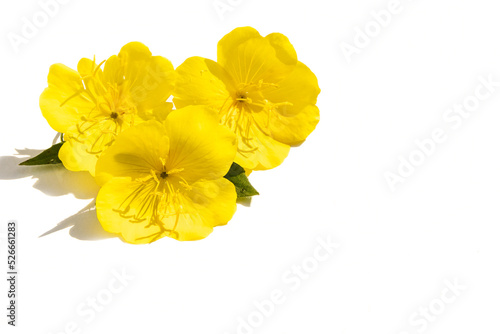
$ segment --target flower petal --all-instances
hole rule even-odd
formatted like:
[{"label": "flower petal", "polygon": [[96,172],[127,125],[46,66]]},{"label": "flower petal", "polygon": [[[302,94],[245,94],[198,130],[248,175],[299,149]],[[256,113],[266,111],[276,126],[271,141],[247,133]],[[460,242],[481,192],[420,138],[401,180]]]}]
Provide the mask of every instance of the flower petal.
[{"label": "flower petal", "polygon": [[[170,61],[163,57],[159,56],[152,56],[150,51],[144,44],[137,42],[132,42],[123,46],[118,56],[124,69],[123,74],[124,83],[129,91],[132,98],[140,110],[144,110],[153,108],[166,101],[173,91],[175,78],[175,71]],[[121,81],[120,77],[116,75],[116,70],[111,66],[112,75],[104,75],[107,77],[113,77],[117,80]]]},{"label": "flower petal", "polygon": [[215,226],[226,224],[232,217],[236,208],[236,195],[233,184],[224,179],[213,181],[201,181],[193,184],[191,190],[181,193],[177,199],[179,205],[182,209],[178,211],[170,205],[158,202],[159,197],[154,196],[155,182],[147,183],[129,180],[131,178],[119,177],[112,179],[103,186],[98,194],[96,206],[98,219],[105,230],[109,232],[121,234],[125,241],[136,244],[152,242],[166,236],[182,241],[202,239],[210,234]]},{"label": "flower petal", "polygon": [[81,77],[78,72],[73,70],[66,66],[61,64],[55,64],[50,67],[48,78],[48,86],[41,94],[39,103],[43,115],[47,120],[50,126],[55,130],[59,132],[65,133],[69,127],[79,121],[79,113],[89,112],[94,107],[93,102],[82,94],[84,88]]},{"label": "flower petal", "polygon": [[229,169],[234,159],[236,151],[236,137],[230,130],[223,126],[219,125],[219,121],[217,113],[204,106],[190,106],[184,108],[178,109],[170,113],[165,123],[170,141],[170,150],[166,165],[169,170],[178,170],[181,175],[189,183],[197,181],[201,179],[211,180],[223,177]]},{"label": "flower petal", "polygon": [[277,50],[271,45],[270,41],[262,37],[258,38],[252,38],[247,40],[231,50],[226,51],[224,61],[218,61],[243,89],[244,87],[253,88],[257,88],[261,86],[272,85],[286,77],[294,69],[294,65],[288,65],[280,60],[277,55]]},{"label": "flower petal", "polygon": [[228,58],[232,57],[235,49],[241,44],[252,38],[262,38],[262,37],[257,30],[251,27],[247,26],[248,27],[242,27],[236,28],[229,33],[224,36],[217,44],[217,62],[223,66],[226,64]]},{"label": "flower petal", "polygon": [[262,91],[265,107],[263,108],[252,108],[254,111],[253,116],[259,127],[262,131],[280,142],[291,145],[300,145],[314,129],[319,121],[319,110],[315,105],[318,95],[320,91],[316,77],[305,64],[298,62],[295,70],[285,79],[281,81],[277,87],[268,87]]},{"label": "flower petal", "polygon": [[194,240],[204,238],[212,232],[213,227],[202,224],[197,215],[194,219],[187,215],[174,215],[158,220],[159,216],[154,219],[155,209],[153,192],[155,183],[145,184],[139,181],[131,181],[130,178],[118,177],[112,179],[103,186],[99,192],[96,201],[96,210],[99,221],[105,230],[112,233],[120,234],[125,241],[134,244],[141,244],[153,242],[165,236],[169,236],[183,240]]},{"label": "flower petal", "polygon": [[295,50],[292,44],[290,43],[288,38],[284,35],[280,33],[271,33],[265,37],[275,49],[277,57],[284,63],[288,65],[297,65],[297,55]]},{"label": "flower petal", "polygon": [[181,108],[190,105],[206,105],[218,110],[225,104],[229,104],[232,102],[231,97],[236,91],[232,78],[228,74],[219,64],[211,60],[199,57],[191,57],[184,61],[176,70],[178,74],[174,97],[174,103],[177,108]]},{"label": "flower petal", "polygon": [[71,171],[89,171],[90,175],[95,175],[95,167],[98,157],[98,156],[93,154],[89,154],[86,150],[87,146],[84,144],[77,141],[71,140],[67,140],[61,147],[58,154],[59,159],[61,160],[65,168]]},{"label": "flower petal", "polygon": [[290,146],[277,141],[261,131],[257,124],[252,123],[248,129],[248,133],[242,133],[241,131],[237,131],[238,143],[238,152],[234,161],[247,170],[265,170],[274,168],[281,164],[287,156],[290,150]]},{"label": "flower petal", "polygon": [[173,109],[173,103],[169,102],[165,102],[152,109],[149,113],[145,115],[146,117],[157,120],[161,122],[165,121],[165,120],[170,113]]},{"label": "flower petal", "polygon": [[314,105],[308,105],[301,109],[299,113],[288,115],[272,110],[267,113],[263,112],[260,112],[254,115],[254,119],[262,130],[274,139],[282,143],[293,146],[300,145],[309,135],[315,128],[319,121],[319,109]]},{"label": "flower petal", "polygon": [[205,225],[214,226],[218,226],[227,224],[234,214],[236,210],[236,191],[234,185],[228,180],[224,178],[214,180],[206,181],[205,180],[199,181],[191,185],[191,189],[183,194],[185,199],[183,207],[195,214],[199,214],[203,219]]},{"label": "flower petal", "polygon": [[268,87],[262,91],[263,96],[270,101],[274,103],[290,102],[293,105],[285,105],[278,108],[278,112],[286,116],[294,115],[300,112],[302,108],[308,105],[314,105],[317,101],[317,97],[320,92],[317,79],[313,72],[304,64],[299,61],[293,72],[288,76],[278,83],[278,87]]},{"label": "flower petal", "polygon": [[112,146],[103,152],[97,163],[96,170],[96,182],[101,185],[107,182],[110,178],[115,177],[127,176],[133,179],[139,179],[151,175],[151,170],[162,170],[162,164],[160,158],[167,158],[169,147],[169,140],[166,133],[165,127],[159,122],[155,120],[151,120],[129,128],[122,132],[116,139]]},{"label": "flower petal", "polygon": [[116,83],[119,85],[123,84],[124,78],[124,70],[122,66],[122,63],[120,59],[117,55],[113,55],[107,59],[104,65],[104,68],[102,72],[102,77],[104,82],[112,83]]}]

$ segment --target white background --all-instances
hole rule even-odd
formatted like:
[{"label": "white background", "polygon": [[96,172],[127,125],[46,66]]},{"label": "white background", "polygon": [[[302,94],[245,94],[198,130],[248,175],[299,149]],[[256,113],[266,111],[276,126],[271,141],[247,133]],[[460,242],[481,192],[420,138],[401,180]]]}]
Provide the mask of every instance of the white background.
[{"label": "white background", "polygon": [[[390,0],[296,1],[232,0],[232,9],[219,16],[211,0],[185,1],[124,1],[70,0],[16,52],[6,34],[21,34],[24,18],[30,21],[42,10],[37,0],[4,1],[0,7],[1,36],[0,75],[0,220],[3,234],[8,218],[19,221],[19,293],[18,328],[6,326],[7,284],[0,274],[1,333],[49,333],[302,334],[498,333],[500,329],[499,213],[500,191],[500,87],[460,124],[443,120],[446,110],[474,95],[482,77],[500,81],[500,26],[498,2],[490,0],[400,0],[400,9],[366,47],[360,47],[348,62],[341,49],[342,42],[354,45],[357,29],[374,28],[372,13],[388,8]],[[128,245],[101,230],[93,210],[65,220],[89,204],[98,190],[87,173],[68,173],[59,167],[33,168],[16,166],[28,156],[50,146],[55,135],[42,116],[37,103],[51,63],[63,63],[74,68],[80,58],[96,56],[99,61],[117,53],[126,42],[141,41],[156,55],[166,56],[176,66],[192,55],[216,59],[216,42],[235,27],[253,25],[263,35],[278,31],[288,36],[301,59],[317,76],[322,90],[318,102],[322,118],[316,130],[301,147],[293,149],[283,165],[273,170],[251,174],[251,181],[260,192],[249,207],[241,206],[229,225],[217,228],[206,240],[182,243],[167,237],[147,246]],[[392,192],[383,174],[397,171],[400,156],[406,159],[418,148],[414,141],[428,139],[437,127],[443,130],[447,138]],[[312,257],[320,239],[330,238],[341,245],[315,268]],[[284,301],[270,314],[259,316],[255,303],[267,300],[274,289],[284,292]],[[115,274],[123,270],[132,278],[120,292],[111,294],[108,287]],[[463,290],[446,304],[440,299],[448,281],[460,284]],[[88,300],[96,297],[108,303],[90,320]],[[299,278],[288,270],[305,262],[309,277]],[[0,260],[3,273],[7,257],[3,239]],[[431,306],[429,319],[419,315]],[[58,225],[61,230],[39,237]],[[240,324],[251,317],[255,326]],[[74,322],[79,330],[71,331]]]}]

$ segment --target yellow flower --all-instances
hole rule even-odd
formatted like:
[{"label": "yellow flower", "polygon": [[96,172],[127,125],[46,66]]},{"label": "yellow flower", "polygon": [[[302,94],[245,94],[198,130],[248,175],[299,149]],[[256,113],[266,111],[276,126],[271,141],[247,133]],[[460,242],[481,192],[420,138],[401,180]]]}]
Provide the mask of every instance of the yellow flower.
[{"label": "yellow flower", "polygon": [[217,62],[198,57],[189,58],[177,68],[178,79],[174,95],[174,103],[177,108],[189,105],[208,105],[218,113],[220,122],[228,127],[238,136],[238,152],[235,161],[247,170],[263,170],[273,168],[282,163],[288,154],[290,146],[300,145],[314,129],[319,120],[319,111],[315,104],[320,90],[315,76],[307,66],[297,60],[296,52],[286,36],[278,33],[272,33],[263,38],[254,28],[245,27],[235,29],[220,40],[218,44]]},{"label": "yellow flower", "polygon": [[172,105],[166,101],[173,91],[175,70],[169,60],[159,56],[153,56],[146,46],[138,42],[132,42],[124,46],[118,55],[113,56],[106,60],[104,69],[100,69],[104,62],[98,64],[93,60],[84,58],[79,61],[76,71],[62,64],[55,64],[51,66],[48,77],[48,86],[40,96],[40,105],[43,115],[54,130],[65,134],[64,138],[66,141],[59,151],[59,157],[67,169],[74,171],[88,170],[94,176],[96,161],[101,153],[112,144],[118,134],[127,128],[156,116],[162,118],[172,109]]},{"label": "yellow flower", "polygon": [[96,206],[98,218],[105,231],[120,234],[125,241],[136,244],[152,242],[166,236],[181,240],[195,240],[204,238],[212,232],[213,227],[226,224],[232,217],[236,209],[236,193],[234,185],[223,177],[228,171],[236,154],[236,137],[232,132],[219,124],[216,115],[205,107],[195,106],[171,112],[163,124],[153,119],[126,130],[118,136],[114,144],[102,154],[97,163],[96,170],[96,180],[103,185],[97,196]]}]

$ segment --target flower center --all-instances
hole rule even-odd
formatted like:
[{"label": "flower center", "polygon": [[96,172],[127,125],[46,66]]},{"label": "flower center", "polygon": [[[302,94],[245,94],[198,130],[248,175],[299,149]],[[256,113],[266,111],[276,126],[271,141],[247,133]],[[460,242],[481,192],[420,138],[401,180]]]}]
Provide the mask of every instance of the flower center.
[{"label": "flower center", "polygon": [[102,82],[99,77],[93,75],[83,79],[86,88],[74,94],[74,96],[82,95],[86,99],[94,102],[95,106],[90,112],[86,113],[81,116],[81,122],[76,125],[76,132],[69,137],[81,143],[86,143],[86,152],[90,154],[100,154],[104,149],[112,144],[116,136],[126,128],[133,125],[137,110],[135,105],[131,99],[128,91],[116,83]]},{"label": "flower center", "polygon": [[254,139],[254,131],[259,131],[269,136],[271,135],[270,125],[272,117],[281,117],[281,115],[276,114],[281,107],[281,112],[286,112],[286,108],[294,105],[288,101],[275,103],[266,99],[262,91],[269,89],[278,88],[278,85],[259,82],[254,84],[241,84],[235,92],[228,98],[219,111],[220,123],[224,125],[237,134],[240,140],[240,144],[238,148],[238,152],[243,155],[252,153],[257,150]]},{"label": "flower center", "polygon": [[248,92],[238,92],[236,95],[236,101],[241,103],[245,103],[246,102],[251,103],[251,99],[248,98]]},{"label": "flower center", "polygon": [[[193,189],[181,175],[183,168],[168,169],[165,165],[167,160],[161,157],[162,170],[151,169],[149,176],[137,180],[137,187],[132,192],[119,206],[115,211],[119,213],[122,217],[129,219],[132,223],[139,223],[147,221],[146,228],[153,226],[158,227],[159,231],[143,238],[153,238],[153,241],[161,237],[166,233],[178,237],[176,230],[179,220],[181,214],[185,213],[185,209],[183,205],[182,193]],[[130,210],[134,207],[134,211]]]}]

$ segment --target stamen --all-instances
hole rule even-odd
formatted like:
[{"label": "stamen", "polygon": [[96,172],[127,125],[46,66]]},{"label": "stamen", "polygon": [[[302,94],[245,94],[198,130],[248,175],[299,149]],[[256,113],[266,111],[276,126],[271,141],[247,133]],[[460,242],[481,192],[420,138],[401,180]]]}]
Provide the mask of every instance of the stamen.
[{"label": "stamen", "polygon": [[179,173],[185,170],[183,169],[185,168],[174,168],[176,169],[172,169],[168,171],[168,175]]},{"label": "stamen", "polygon": [[80,89],[61,103],[60,107],[62,107],[69,101],[75,97],[81,94],[84,90],[84,88],[82,88]]}]

